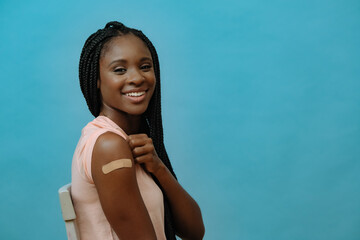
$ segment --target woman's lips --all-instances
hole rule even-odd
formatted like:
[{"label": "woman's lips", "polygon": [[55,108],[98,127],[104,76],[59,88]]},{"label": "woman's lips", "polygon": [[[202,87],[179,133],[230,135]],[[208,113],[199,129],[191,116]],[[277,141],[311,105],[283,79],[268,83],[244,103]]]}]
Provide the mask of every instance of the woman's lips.
[{"label": "woman's lips", "polygon": [[146,95],[146,91],[143,91],[139,92],[132,92],[123,94],[124,96],[132,102],[134,103],[138,103],[144,100]]}]

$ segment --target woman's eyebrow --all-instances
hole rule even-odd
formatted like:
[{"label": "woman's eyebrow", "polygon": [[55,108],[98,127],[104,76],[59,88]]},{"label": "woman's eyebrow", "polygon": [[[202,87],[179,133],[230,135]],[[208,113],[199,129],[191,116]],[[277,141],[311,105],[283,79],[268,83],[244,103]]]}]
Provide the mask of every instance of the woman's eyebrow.
[{"label": "woman's eyebrow", "polygon": [[124,59],[115,59],[117,60],[113,60],[108,66],[110,66],[115,63],[121,63],[125,64],[128,62]]},{"label": "woman's eyebrow", "polygon": [[152,58],[148,57],[142,57],[140,60],[140,62],[147,61],[152,61]]},{"label": "woman's eyebrow", "polygon": [[[114,60],[108,65],[109,67],[113,64],[115,63],[119,63],[126,64],[127,62],[127,60],[123,59],[117,59],[115,60]],[[141,61],[139,62],[150,61],[152,62],[152,58],[148,57],[143,57],[139,60]]]}]

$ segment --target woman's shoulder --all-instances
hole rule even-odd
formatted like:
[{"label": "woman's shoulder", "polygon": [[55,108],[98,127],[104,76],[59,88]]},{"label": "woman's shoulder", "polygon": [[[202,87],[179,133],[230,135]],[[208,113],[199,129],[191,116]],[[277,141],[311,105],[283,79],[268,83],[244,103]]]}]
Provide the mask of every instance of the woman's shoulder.
[{"label": "woman's shoulder", "polygon": [[110,132],[105,132],[98,137],[95,143],[92,155],[92,172],[97,169],[115,160],[122,159],[129,159],[134,166],[134,162],[132,152],[128,143],[124,138],[116,133],[109,131]]},{"label": "woman's shoulder", "polygon": [[81,175],[86,175],[88,180],[91,182],[93,182],[91,171],[94,154],[102,156],[100,159],[103,160],[107,160],[103,157],[111,157],[111,155],[116,154],[127,152],[128,145],[126,141],[127,135],[122,132],[121,129],[117,128],[113,125],[103,118],[96,118],[88,123],[82,130],[81,136],[75,150],[73,158],[73,166],[77,167],[80,171],[85,173]]},{"label": "woman's shoulder", "polygon": [[112,131],[104,131],[103,133],[99,135],[95,143],[94,149],[94,153],[97,153],[106,158],[107,156],[111,157],[113,155],[122,154],[128,150],[131,152],[127,142],[125,138],[117,133]]}]

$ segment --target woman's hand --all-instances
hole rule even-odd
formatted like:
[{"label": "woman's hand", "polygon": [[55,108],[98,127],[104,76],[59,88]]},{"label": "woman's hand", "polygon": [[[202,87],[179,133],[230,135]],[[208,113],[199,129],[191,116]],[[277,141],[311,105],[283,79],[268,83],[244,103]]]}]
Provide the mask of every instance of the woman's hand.
[{"label": "woman's hand", "polygon": [[160,169],[165,166],[164,165],[158,156],[154,147],[152,139],[150,138],[145,134],[132,134],[134,135],[129,135],[127,141],[132,151],[133,156],[135,163],[142,164],[145,169],[149,172],[153,173],[154,174]]}]

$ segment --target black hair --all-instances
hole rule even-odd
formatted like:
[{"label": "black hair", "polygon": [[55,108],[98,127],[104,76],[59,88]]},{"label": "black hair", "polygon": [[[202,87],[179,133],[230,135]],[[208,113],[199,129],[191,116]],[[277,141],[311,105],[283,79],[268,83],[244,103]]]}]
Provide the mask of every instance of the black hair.
[{"label": "black hair", "polygon": [[[161,109],[160,78],[160,72],[158,56],[155,48],[149,39],[139,30],[127,27],[123,24],[117,21],[113,21],[106,24],[106,26],[89,36],[85,43],[80,57],[79,70],[80,87],[85,98],[89,109],[93,116],[96,117],[100,114],[101,100],[100,92],[97,86],[97,82],[99,78],[99,61],[102,53],[105,49],[107,44],[112,38],[129,34],[133,34],[142,40],[148,48],[151,54],[153,61],[153,65],[156,81],[154,92],[147,109],[144,114],[145,122],[146,126],[145,127],[146,132],[153,141],[154,146],[159,157],[163,162],[175,178],[176,177],[168,157],[163,141],[163,131]],[[176,239],[169,202],[164,191],[156,178],[153,176],[154,180],[163,192],[164,198],[165,220],[165,233],[168,240]]]}]

